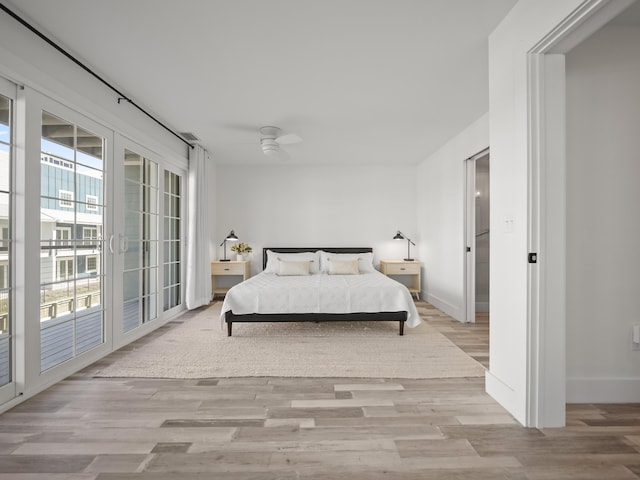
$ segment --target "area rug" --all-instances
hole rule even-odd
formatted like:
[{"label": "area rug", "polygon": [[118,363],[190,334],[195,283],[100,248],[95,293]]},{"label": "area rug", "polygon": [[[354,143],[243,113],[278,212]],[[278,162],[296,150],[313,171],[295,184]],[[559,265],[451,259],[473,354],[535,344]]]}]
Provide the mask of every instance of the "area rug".
[{"label": "area rug", "polygon": [[442,334],[425,322],[415,328],[405,328],[405,336],[398,336],[398,322],[257,323],[234,323],[233,336],[229,337],[219,318],[221,301],[185,314],[162,334],[147,342],[142,342],[128,353],[93,375],[100,377],[174,378],[179,379],[223,377],[338,377],[371,378],[439,378],[484,376],[485,370],[482,365],[467,355]]}]

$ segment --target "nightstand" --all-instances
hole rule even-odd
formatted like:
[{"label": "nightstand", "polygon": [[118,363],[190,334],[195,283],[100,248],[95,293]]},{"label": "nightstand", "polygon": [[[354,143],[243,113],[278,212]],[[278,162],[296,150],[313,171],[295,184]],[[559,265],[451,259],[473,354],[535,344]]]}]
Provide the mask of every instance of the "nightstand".
[{"label": "nightstand", "polygon": [[212,297],[215,298],[216,295],[225,295],[229,288],[229,287],[224,288],[216,286],[216,277],[221,276],[241,276],[243,281],[247,280],[250,276],[250,260],[238,261],[229,261],[225,262],[216,260],[211,262]]},{"label": "nightstand", "polygon": [[393,260],[380,260],[380,272],[388,276],[406,276],[410,277],[410,283],[407,287],[412,295],[416,295],[416,298],[419,299],[421,288],[421,262],[414,260],[415,261]]}]

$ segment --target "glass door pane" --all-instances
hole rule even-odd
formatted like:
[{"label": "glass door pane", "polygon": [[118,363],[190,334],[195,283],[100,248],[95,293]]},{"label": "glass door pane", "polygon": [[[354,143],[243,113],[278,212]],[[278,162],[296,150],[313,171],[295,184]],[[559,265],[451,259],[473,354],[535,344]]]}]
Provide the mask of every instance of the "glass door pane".
[{"label": "glass door pane", "polygon": [[123,278],[123,331],[127,332],[145,323],[157,318],[158,284],[158,216],[159,212],[158,183],[158,167],[156,163],[133,151],[124,149],[124,233],[120,238],[120,250],[124,255]]},{"label": "glass door pane", "polygon": [[181,209],[182,205],[181,186],[182,176],[165,169],[164,176],[164,277],[163,306],[164,312],[181,304],[182,293],[181,276]]},{"label": "glass door pane", "polygon": [[12,243],[11,198],[12,184],[11,180],[12,152],[12,111],[13,103],[10,98],[0,95],[0,387],[10,384],[13,380],[13,366],[12,339],[13,323],[11,302],[12,298],[11,266],[12,260]]},{"label": "glass door pane", "polygon": [[40,319],[41,341],[41,372],[50,368],[104,343],[104,266],[103,255],[105,243],[102,237],[105,210],[104,191],[104,138],[43,110],[40,173],[41,183],[40,236]]}]

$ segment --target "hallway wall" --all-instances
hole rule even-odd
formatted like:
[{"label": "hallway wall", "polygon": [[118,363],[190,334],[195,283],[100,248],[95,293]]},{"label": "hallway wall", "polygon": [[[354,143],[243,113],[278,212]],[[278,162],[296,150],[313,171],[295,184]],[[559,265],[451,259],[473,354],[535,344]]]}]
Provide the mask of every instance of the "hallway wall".
[{"label": "hallway wall", "polygon": [[640,200],[640,136],[637,129],[640,124],[640,28],[607,25],[569,53],[566,58],[567,86],[567,395],[568,402],[640,402],[640,351],[632,351],[631,326],[640,323],[640,250],[637,245],[640,234],[640,216],[637,211]]}]

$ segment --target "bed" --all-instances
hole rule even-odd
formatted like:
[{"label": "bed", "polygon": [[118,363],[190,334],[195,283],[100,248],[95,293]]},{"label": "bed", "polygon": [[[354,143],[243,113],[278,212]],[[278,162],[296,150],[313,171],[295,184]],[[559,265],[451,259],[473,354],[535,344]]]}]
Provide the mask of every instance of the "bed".
[{"label": "bed", "polygon": [[263,272],[231,288],[226,294],[221,311],[221,320],[226,323],[228,336],[232,336],[232,324],[238,322],[260,322],[397,321],[399,325],[399,335],[404,335],[404,326],[414,327],[421,323],[411,294],[404,285],[378,272],[373,266],[373,254],[371,248],[344,247],[340,248],[276,248],[263,248]]}]

